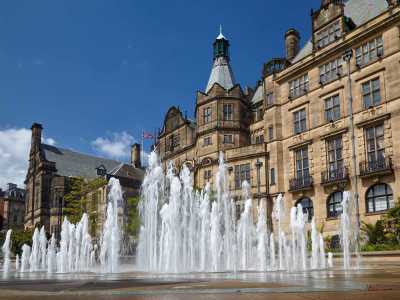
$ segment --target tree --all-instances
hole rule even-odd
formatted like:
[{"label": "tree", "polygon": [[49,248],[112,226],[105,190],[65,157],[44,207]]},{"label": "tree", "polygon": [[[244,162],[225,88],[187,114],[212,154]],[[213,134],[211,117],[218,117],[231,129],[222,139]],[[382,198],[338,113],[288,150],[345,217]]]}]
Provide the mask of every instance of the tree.
[{"label": "tree", "polygon": [[128,235],[134,237],[135,239],[138,237],[140,229],[140,220],[138,207],[140,200],[140,196],[135,196],[137,197],[129,197],[126,202],[126,213],[127,221],[125,224],[125,228],[124,232]]},{"label": "tree", "polygon": [[107,182],[105,178],[100,177],[89,181],[82,178],[77,177],[70,179],[70,191],[64,197],[64,202],[63,215],[68,217],[69,221],[73,223],[77,223],[81,218],[84,212],[88,213],[92,229],[97,223],[97,214],[94,210],[90,211],[90,207],[97,206],[90,202],[93,201],[98,201],[96,196],[94,200],[92,199],[88,199],[88,193],[94,191],[103,186],[107,184]]}]

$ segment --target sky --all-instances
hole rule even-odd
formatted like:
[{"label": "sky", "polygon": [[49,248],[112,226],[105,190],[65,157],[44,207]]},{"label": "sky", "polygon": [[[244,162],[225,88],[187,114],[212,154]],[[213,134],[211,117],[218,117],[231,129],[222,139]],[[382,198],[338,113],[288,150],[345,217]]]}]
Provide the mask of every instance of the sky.
[{"label": "sky", "polygon": [[[140,140],[141,129],[152,132],[161,127],[166,112],[171,105],[178,105],[189,117],[193,116],[196,90],[204,91],[212,65],[212,44],[222,24],[224,34],[231,42],[231,63],[236,79],[242,86],[254,86],[261,77],[262,64],[271,58],[284,56],[284,32],[291,27],[297,28],[302,37],[302,45],[309,38],[311,29],[310,10],[319,8],[320,0],[297,1],[289,0],[274,1],[258,0],[237,1],[147,0],[15,0],[0,2],[0,188],[10,181],[22,184],[25,176],[30,142],[30,127],[34,121],[44,126],[44,142],[86,153],[128,161],[130,144]],[[147,152],[151,143],[146,142]]]}]

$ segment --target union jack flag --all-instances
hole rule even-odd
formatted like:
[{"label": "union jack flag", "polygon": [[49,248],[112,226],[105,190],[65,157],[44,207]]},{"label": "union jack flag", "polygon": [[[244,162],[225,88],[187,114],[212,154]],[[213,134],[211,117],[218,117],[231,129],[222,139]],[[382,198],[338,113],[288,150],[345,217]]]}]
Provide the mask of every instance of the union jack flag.
[{"label": "union jack flag", "polygon": [[143,131],[143,139],[153,139],[154,138],[153,134],[149,133],[150,132]]}]

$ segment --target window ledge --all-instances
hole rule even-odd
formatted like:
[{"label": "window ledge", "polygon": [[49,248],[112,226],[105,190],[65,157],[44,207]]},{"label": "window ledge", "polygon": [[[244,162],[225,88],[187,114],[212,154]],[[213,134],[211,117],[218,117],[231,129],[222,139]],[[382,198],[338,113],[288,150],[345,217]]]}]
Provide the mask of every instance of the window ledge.
[{"label": "window ledge", "polygon": [[369,212],[365,213],[365,216],[373,216],[378,215],[387,214],[388,210],[383,210],[381,211],[373,212]]},{"label": "window ledge", "polygon": [[339,220],[339,217],[328,217],[327,216],[326,221],[332,221]]}]

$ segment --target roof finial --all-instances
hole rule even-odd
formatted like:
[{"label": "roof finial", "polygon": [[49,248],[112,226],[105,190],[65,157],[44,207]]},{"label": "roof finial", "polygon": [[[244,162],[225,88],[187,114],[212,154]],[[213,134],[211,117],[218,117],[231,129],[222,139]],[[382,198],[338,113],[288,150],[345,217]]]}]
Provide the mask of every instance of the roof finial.
[{"label": "roof finial", "polygon": [[220,29],[219,27],[220,31],[219,34],[217,38],[218,39],[223,39],[227,40],[222,33],[222,24],[220,24]]}]

